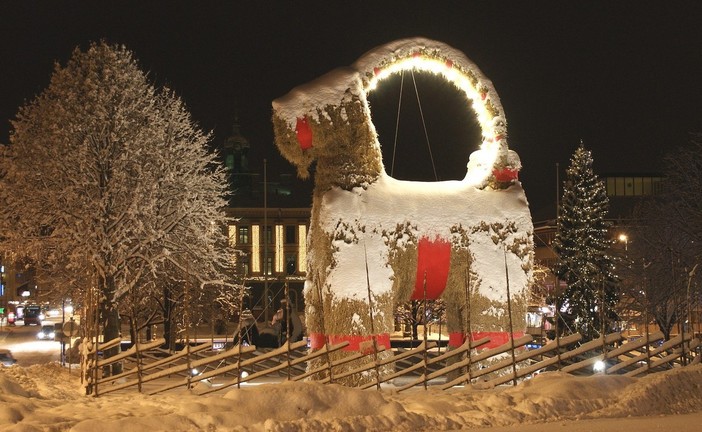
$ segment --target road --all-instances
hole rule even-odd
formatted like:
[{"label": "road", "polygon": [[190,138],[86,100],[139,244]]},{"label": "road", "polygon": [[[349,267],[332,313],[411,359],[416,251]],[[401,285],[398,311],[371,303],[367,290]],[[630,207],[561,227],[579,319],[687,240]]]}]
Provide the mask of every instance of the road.
[{"label": "road", "polygon": [[37,339],[37,334],[41,327],[36,325],[24,326],[21,320],[18,325],[8,327],[4,325],[0,331],[0,348],[9,349],[18,361],[18,365],[25,367],[36,364],[42,364],[60,360],[61,345],[59,341],[45,341]]}]

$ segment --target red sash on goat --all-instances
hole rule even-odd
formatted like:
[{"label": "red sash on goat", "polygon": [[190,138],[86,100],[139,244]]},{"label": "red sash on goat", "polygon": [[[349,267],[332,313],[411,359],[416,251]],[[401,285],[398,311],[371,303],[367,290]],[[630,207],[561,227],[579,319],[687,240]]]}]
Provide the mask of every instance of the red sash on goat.
[{"label": "red sash on goat", "polygon": [[437,299],[443,292],[446,286],[449,271],[451,254],[451,244],[447,241],[438,238],[432,241],[425,237],[419,239],[418,248],[418,260],[415,287],[411,297],[412,300],[420,300],[424,299],[424,278],[426,273],[426,298],[430,300]]}]

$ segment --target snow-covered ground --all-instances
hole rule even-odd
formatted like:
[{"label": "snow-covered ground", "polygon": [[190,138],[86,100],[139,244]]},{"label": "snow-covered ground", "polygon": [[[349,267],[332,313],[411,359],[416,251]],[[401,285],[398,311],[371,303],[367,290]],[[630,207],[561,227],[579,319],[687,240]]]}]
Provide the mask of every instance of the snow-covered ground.
[{"label": "snow-covered ground", "polygon": [[206,396],[194,396],[183,389],[156,396],[146,396],[133,391],[105,395],[98,398],[84,396],[77,374],[69,375],[67,370],[54,363],[24,367],[0,368],[0,431],[84,431],[88,432],[165,431],[427,431],[487,428],[492,431],[587,431],[610,432],[627,430],[692,432],[699,431],[702,424],[702,365],[690,366],[639,378],[616,376],[575,377],[560,373],[544,373],[515,387],[508,386],[491,389],[459,388],[447,391],[415,389],[397,394],[391,387],[375,390],[361,390],[334,385],[286,382],[234,388]]}]

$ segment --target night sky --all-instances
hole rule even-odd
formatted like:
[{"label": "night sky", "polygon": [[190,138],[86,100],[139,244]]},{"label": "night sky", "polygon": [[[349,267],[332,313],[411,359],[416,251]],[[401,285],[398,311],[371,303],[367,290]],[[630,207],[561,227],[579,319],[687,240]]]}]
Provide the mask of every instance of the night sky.
[{"label": "night sky", "polygon": [[[555,203],[557,162],[563,172],[581,139],[592,151],[598,175],[660,172],[662,155],[687,141],[691,132],[702,132],[702,1],[539,1],[521,2],[472,1],[442,2],[390,1],[316,2],[300,1],[197,2],[161,1],[24,1],[0,2],[0,142],[9,142],[10,123],[20,106],[47,86],[55,60],[64,65],[74,48],[100,39],[128,46],[155,84],[170,86],[183,98],[201,128],[214,131],[214,144],[224,141],[238,112],[241,129],[252,145],[251,165],[254,170],[266,158],[270,170],[294,173],[293,167],[279,157],[272,140],[271,100],[337,67],[349,65],[371,48],[400,38],[420,36],[442,41],[464,52],[494,84],[507,114],[510,148],[518,152],[524,166],[520,176],[533,212],[539,213]],[[468,154],[477,147],[479,134],[473,117],[453,88],[437,78],[418,76],[417,85],[439,180],[463,178]],[[395,177],[418,180],[434,180],[414,91],[406,77],[394,169]],[[371,96],[371,108],[385,154],[390,154],[394,141],[400,79],[385,84]],[[391,170],[390,155],[385,168]]]}]

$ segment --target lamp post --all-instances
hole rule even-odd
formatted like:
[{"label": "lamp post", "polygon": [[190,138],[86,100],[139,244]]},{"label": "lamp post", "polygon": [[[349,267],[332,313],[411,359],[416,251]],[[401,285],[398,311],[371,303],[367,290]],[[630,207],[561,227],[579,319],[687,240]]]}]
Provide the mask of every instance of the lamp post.
[{"label": "lamp post", "polygon": [[628,251],[628,236],[625,234],[623,233],[618,236],[618,240],[623,243],[624,243],[625,249],[625,251]]}]

